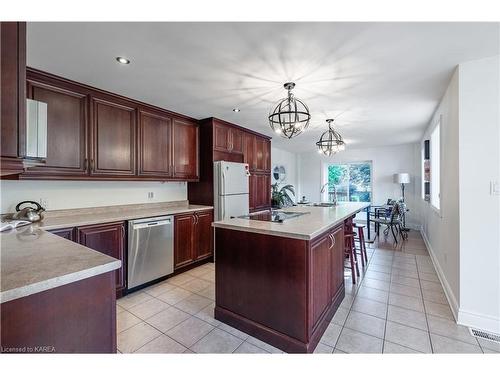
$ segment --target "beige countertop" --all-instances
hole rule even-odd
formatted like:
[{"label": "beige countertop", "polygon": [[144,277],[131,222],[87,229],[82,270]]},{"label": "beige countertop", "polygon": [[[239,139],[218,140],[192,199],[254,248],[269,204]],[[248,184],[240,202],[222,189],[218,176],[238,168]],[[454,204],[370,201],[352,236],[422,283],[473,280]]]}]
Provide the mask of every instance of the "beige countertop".
[{"label": "beige countertop", "polygon": [[189,205],[187,201],[176,202],[144,204],[52,211],[47,212],[43,221],[15,230],[0,233],[0,303],[6,302],[94,276],[117,269],[121,266],[121,261],[48,232],[48,230],[151,217],[178,214],[204,210],[212,210],[212,206]]},{"label": "beige countertop", "polygon": [[296,206],[283,209],[283,211],[294,212],[302,212],[306,214],[296,217],[290,218],[281,223],[263,221],[239,218],[230,219],[214,222],[213,226],[217,228],[223,228],[265,234],[284,237],[308,240],[312,239],[327,230],[335,226],[369,206],[369,203],[364,203],[346,202],[333,207]]},{"label": "beige countertop", "polygon": [[117,269],[121,266],[121,261],[93,250],[40,229],[36,229],[31,226],[27,226],[18,229],[0,233],[1,246],[0,261],[0,303],[2,303],[84,279]]},{"label": "beige countertop", "polygon": [[39,228],[47,230],[66,228],[79,226],[113,222],[152,217],[178,214],[204,210],[212,210],[213,206],[192,205],[185,201],[178,202],[154,203],[102,207],[52,211],[47,212],[43,220],[33,225]]}]

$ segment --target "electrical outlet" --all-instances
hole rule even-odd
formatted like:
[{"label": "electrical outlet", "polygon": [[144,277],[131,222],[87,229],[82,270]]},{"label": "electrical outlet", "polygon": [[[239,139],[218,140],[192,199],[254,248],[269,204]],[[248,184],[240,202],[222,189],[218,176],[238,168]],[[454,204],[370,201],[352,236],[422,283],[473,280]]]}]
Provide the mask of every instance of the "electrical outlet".
[{"label": "electrical outlet", "polygon": [[148,192],[148,199],[152,200],[153,198],[154,200],[154,192]]}]

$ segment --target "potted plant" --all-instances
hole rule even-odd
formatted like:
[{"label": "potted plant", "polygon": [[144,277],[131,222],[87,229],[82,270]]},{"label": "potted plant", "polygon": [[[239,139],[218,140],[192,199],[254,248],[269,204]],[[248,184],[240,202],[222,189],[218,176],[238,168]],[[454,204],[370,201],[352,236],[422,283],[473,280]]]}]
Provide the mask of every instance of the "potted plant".
[{"label": "potted plant", "polygon": [[278,181],[272,185],[272,192],[271,203],[273,208],[281,208],[287,206],[293,205],[293,200],[290,194],[295,198],[295,193],[293,185],[288,184],[283,186],[280,189]]}]

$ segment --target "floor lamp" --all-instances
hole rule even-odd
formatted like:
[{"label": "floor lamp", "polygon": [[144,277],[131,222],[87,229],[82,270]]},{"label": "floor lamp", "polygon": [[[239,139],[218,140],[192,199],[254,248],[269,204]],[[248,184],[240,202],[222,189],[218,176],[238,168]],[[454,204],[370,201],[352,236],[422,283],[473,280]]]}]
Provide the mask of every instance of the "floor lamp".
[{"label": "floor lamp", "polygon": [[[396,173],[398,174],[394,174],[394,182],[400,184],[401,186],[402,196],[402,200],[404,204],[405,202],[405,184],[409,184],[410,182],[410,177],[409,173]],[[402,213],[403,219],[403,230],[407,231],[410,229],[406,228],[405,221],[405,212]]]}]

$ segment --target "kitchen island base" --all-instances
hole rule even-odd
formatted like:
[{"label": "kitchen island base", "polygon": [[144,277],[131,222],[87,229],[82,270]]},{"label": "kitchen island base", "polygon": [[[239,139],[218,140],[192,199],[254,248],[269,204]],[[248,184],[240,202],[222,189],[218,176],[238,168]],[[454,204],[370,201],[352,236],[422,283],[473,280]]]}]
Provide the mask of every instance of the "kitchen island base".
[{"label": "kitchen island base", "polygon": [[288,353],[312,353],[345,295],[344,280],[344,222],[309,240],[285,237],[224,228],[215,228],[216,248],[216,297],[215,318],[229,325],[253,336]]}]

